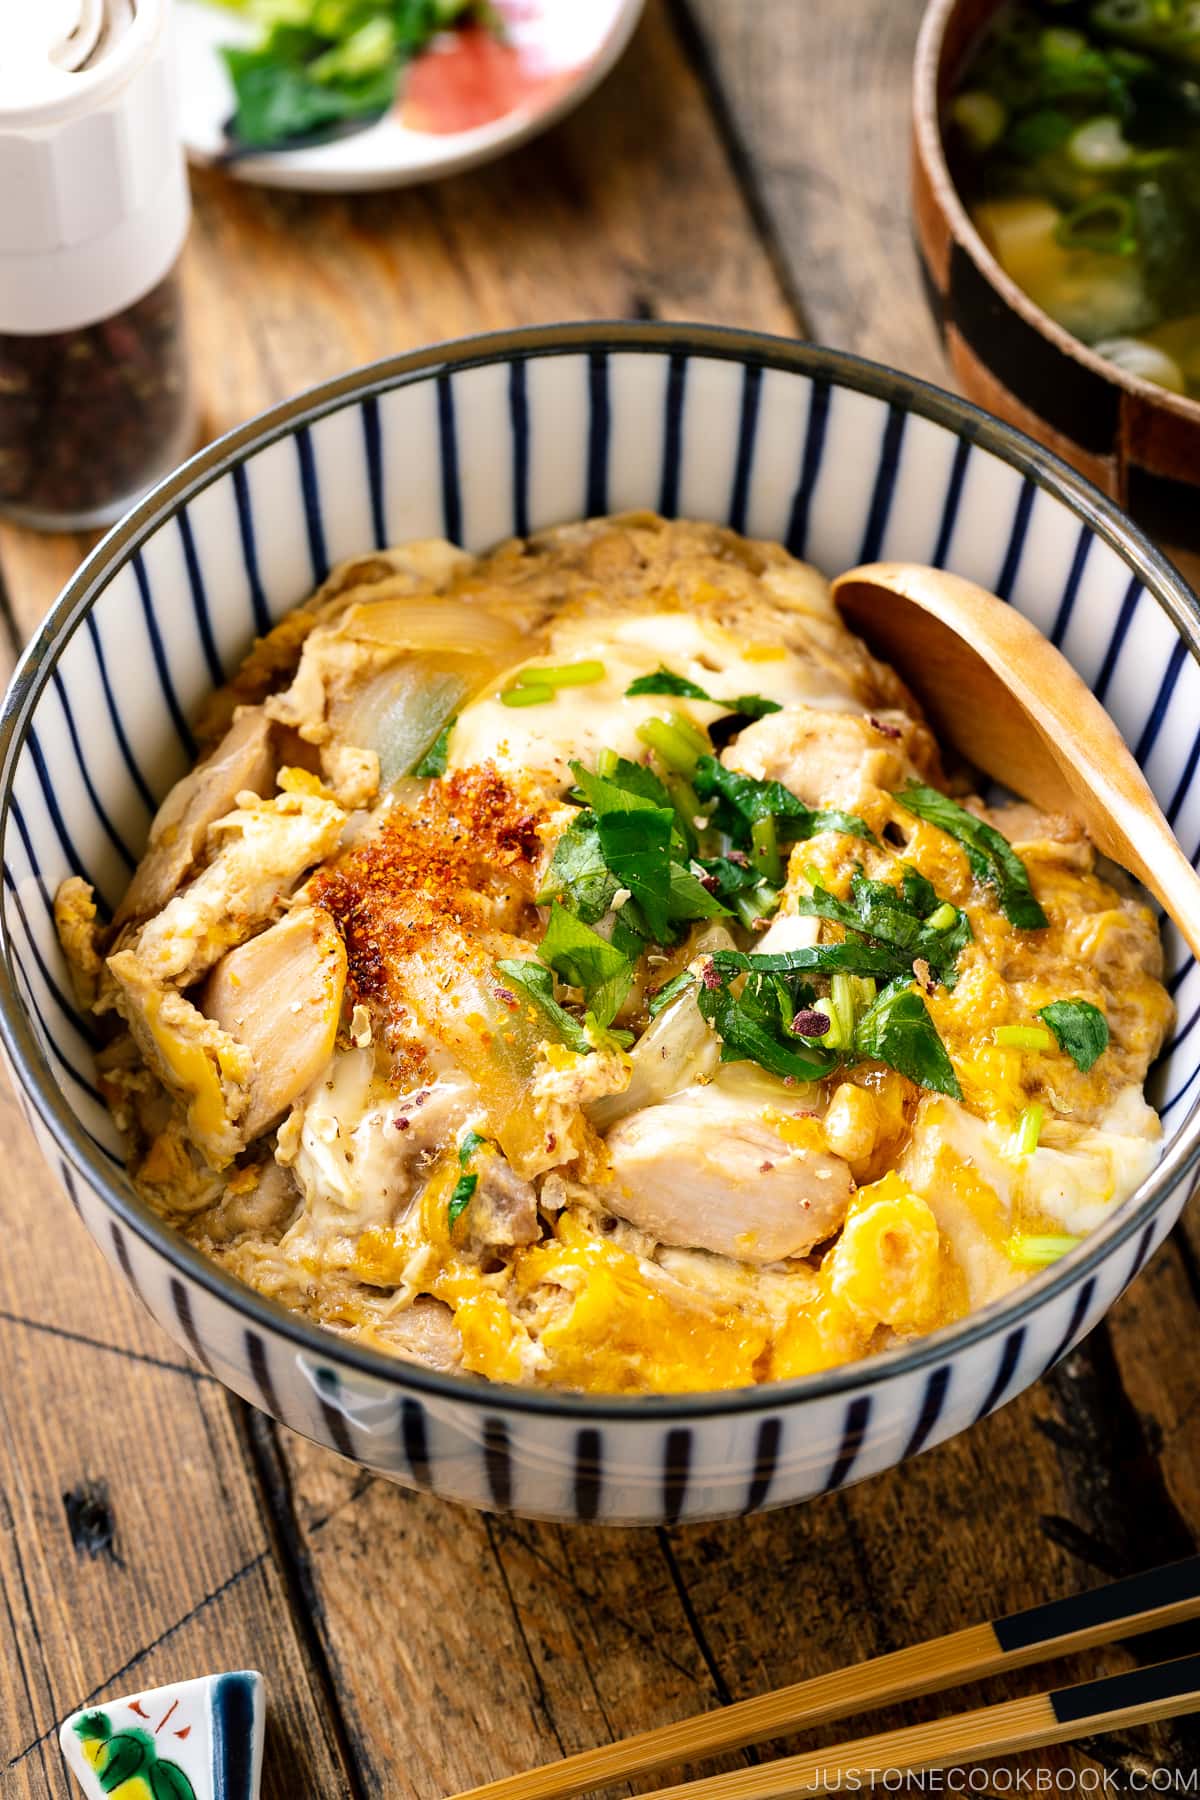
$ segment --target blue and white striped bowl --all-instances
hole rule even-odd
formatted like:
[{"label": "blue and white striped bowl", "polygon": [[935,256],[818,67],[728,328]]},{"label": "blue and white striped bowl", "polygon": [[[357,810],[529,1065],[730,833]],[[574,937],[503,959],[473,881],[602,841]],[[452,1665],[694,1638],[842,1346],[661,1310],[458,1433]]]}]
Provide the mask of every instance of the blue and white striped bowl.
[{"label": "blue and white striped bowl", "polygon": [[879,557],[936,562],[1002,594],[1058,642],[1121,727],[1189,854],[1200,845],[1200,630],[1187,587],[1112,504],[1036,444],[955,399],[896,373],[821,349],[708,328],[588,325],[518,332],[402,356],[322,387],[221,440],[164,483],[107,537],[67,588],[25,657],[0,720],[0,823],[4,868],[0,1026],[28,1119],[90,1232],[166,1330],[230,1388],[307,1436],[394,1479],[468,1503],[548,1518],[657,1523],[729,1515],[794,1501],[876,1472],[964,1428],[1036,1380],[1100,1318],[1177,1219],[1200,1148],[1200,977],[1173,930],[1166,949],[1181,1022],[1151,1081],[1168,1137],[1162,1162],[1140,1191],[1074,1254],[1008,1300],[907,1348],[813,1378],[743,1392],[644,1400],[521,1391],[428,1372],[346,1344],[252,1293],[190,1249],[133,1195],[93,1073],[93,1033],[74,1007],[51,921],[51,895],[67,873],[84,874],[111,908],[123,892],[157,801],[193,760],[189,717],[259,633],[321,581],[332,563],[372,547],[440,533],[472,549],[578,516],[639,507],[718,521],[786,545],[830,572]]}]

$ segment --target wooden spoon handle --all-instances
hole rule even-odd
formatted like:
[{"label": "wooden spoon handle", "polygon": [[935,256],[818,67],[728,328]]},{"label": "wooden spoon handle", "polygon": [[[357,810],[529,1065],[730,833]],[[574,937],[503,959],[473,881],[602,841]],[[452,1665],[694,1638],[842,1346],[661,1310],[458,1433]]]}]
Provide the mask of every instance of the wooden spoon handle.
[{"label": "wooden spoon handle", "polygon": [[1200,879],[1178,845],[1147,782],[1108,714],[1062,654],[1018,611],[966,579],[917,565],[881,562],[851,570],[834,581],[834,599],[848,622],[882,656],[896,667],[925,706],[935,731],[981,771],[1049,811],[1066,811],[1079,820],[1099,849],[1143,883],[1173,920],[1195,956],[1200,960]]}]

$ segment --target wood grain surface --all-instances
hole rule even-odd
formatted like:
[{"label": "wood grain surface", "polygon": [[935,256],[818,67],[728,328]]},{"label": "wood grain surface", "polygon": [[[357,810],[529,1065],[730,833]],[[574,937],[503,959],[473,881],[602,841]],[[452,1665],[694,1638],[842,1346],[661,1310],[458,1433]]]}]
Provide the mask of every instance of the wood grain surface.
[{"label": "wood grain surface", "polygon": [[[253,1413],[185,1361],[108,1272],[42,1168],[13,1102],[4,1096],[0,1327],[0,1792],[6,1800],[65,1800],[71,1789],[55,1743],[58,1719],[82,1702],[223,1667],[260,1666],[269,1692],[267,1800],[430,1800],[533,1763],[1191,1551],[1200,1531],[1200,1375],[1196,1222],[1176,1234],[1100,1328],[1049,1379],[967,1435],[859,1488],[754,1521],[667,1532],[598,1533],[474,1515],[371,1479]],[[193,364],[207,437],[344,366],[433,339],[536,320],[628,315],[706,319],[817,336],[935,377],[945,374],[918,288],[904,192],[907,77],[919,0],[652,0],[629,56],[596,96],[556,131],[493,168],[421,190],[343,200],[258,192],[211,173],[195,181],[196,221],[186,261]],[[3,648],[12,660],[87,544],[0,529]],[[1200,1733],[1184,1723],[1013,1759],[1009,1768],[1104,1769],[1127,1788],[1134,1766],[1200,1764]],[[1020,1676],[956,1698],[962,1705],[1032,1689]],[[947,1702],[931,1700],[880,1716],[879,1728],[930,1716]],[[1184,1646],[1145,1639],[1130,1654],[1148,1661]],[[1088,1660],[1097,1671],[1130,1661],[1116,1649]]]}]

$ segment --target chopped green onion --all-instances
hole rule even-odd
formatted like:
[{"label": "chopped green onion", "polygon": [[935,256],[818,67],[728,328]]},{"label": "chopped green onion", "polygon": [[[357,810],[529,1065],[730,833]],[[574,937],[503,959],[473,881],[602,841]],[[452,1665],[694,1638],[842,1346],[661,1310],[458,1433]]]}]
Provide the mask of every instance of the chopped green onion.
[{"label": "chopped green onion", "polygon": [[1130,164],[1134,155],[1133,148],[1124,137],[1120,121],[1115,115],[1100,115],[1078,126],[1066,143],[1066,154],[1075,166],[1086,173],[1097,173],[1120,169]]},{"label": "chopped green onion", "polygon": [[770,814],[754,821],[751,828],[751,859],[754,865],[767,880],[777,886],[782,884],[784,877],[782,860],[779,849],[775,817]]},{"label": "chopped green onion", "polygon": [[1088,47],[1086,38],[1081,32],[1067,27],[1049,27],[1041,33],[1039,48],[1046,61],[1075,61]]},{"label": "chopped green onion", "polygon": [[596,773],[605,780],[610,779],[616,774],[620,761],[619,753],[607,747],[599,752],[596,762]]},{"label": "chopped green onion", "polygon": [[594,684],[604,679],[606,674],[605,664],[597,660],[585,660],[573,664],[544,667],[529,666],[517,672],[514,685],[522,687],[548,686],[554,688]]},{"label": "chopped green onion", "polygon": [[929,916],[925,922],[930,929],[941,932],[948,930],[955,924],[958,918],[958,910],[948,902],[943,902]]},{"label": "chopped green onion", "polygon": [[1037,1148],[1045,1115],[1044,1105],[1036,1102],[1026,1107],[1020,1114],[1010,1144],[1010,1155],[1015,1158],[1029,1157]]},{"label": "chopped green onion", "polygon": [[1113,192],[1107,192],[1092,197],[1063,217],[1055,227],[1055,239],[1068,249],[1086,249],[1107,254],[1130,255],[1137,249],[1133,204],[1126,196]]},{"label": "chopped green onion", "polygon": [[689,740],[676,724],[660,718],[650,718],[636,728],[636,737],[654,751],[669,769],[687,777],[693,775],[702,752],[695,749]]},{"label": "chopped green onion", "polygon": [[696,820],[703,816],[701,804],[690,781],[680,773],[670,772],[666,775],[664,783],[670,795],[681,833],[690,852],[694,851],[698,842]]},{"label": "chopped green onion", "polygon": [[853,977],[841,972],[835,972],[830,978],[830,993],[826,1001],[817,1003],[815,1010],[827,1012],[831,1021],[829,1030],[821,1041],[826,1048],[847,1049],[851,1046],[857,1021],[856,992]]},{"label": "chopped green onion", "polygon": [[1043,1027],[1012,1025],[1002,1025],[994,1028],[993,1037],[995,1044],[1002,1047],[1034,1051],[1046,1051],[1053,1047],[1053,1039],[1051,1033]]},{"label": "chopped green onion", "polygon": [[754,929],[757,922],[776,910],[780,899],[779,890],[764,880],[753,887],[741,890],[730,897],[733,909],[742,925],[748,929]]},{"label": "chopped green onion", "polygon": [[963,135],[972,151],[981,154],[993,146],[1003,134],[1007,121],[1007,110],[995,96],[982,90],[969,90],[955,97],[950,109],[951,118]]},{"label": "chopped green onion", "polygon": [[1083,1241],[1080,1237],[1066,1234],[1060,1235],[1037,1235],[1013,1234],[1007,1241],[1007,1251],[1011,1261],[1030,1267],[1041,1267],[1048,1266],[1065,1256]]},{"label": "chopped green onion", "polygon": [[692,745],[698,756],[712,754],[712,744],[707,732],[684,714],[674,710],[668,716],[668,722]]},{"label": "chopped green onion", "polygon": [[525,707],[553,701],[555,689],[547,685],[528,685],[512,687],[501,692],[499,697],[502,703],[512,707]]}]

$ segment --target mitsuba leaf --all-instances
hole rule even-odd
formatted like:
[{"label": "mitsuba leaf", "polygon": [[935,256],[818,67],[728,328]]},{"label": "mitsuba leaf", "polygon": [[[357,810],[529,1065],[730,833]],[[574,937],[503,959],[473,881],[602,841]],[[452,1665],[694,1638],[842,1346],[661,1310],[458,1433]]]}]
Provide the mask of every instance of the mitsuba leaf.
[{"label": "mitsuba leaf", "polygon": [[[903,953],[903,966],[910,971],[914,958],[924,958],[948,986],[954,986],[954,965],[959,951],[970,936],[970,924],[963,913],[957,925],[945,933],[933,932],[911,913],[876,896],[881,890],[893,901],[900,899],[897,891],[882,884],[862,882],[852,904],[839,900],[818,884],[809,895],[795,895],[793,905],[798,915],[819,918],[842,925],[847,931],[864,934]],[[873,973],[877,971],[864,969],[856,972]]]},{"label": "mitsuba leaf", "polygon": [[673,811],[654,806],[637,796],[629,796],[639,801],[638,807],[598,813],[598,835],[604,861],[620,887],[626,888],[637,902],[652,936],[659,942],[672,942],[670,912]]},{"label": "mitsuba leaf", "polygon": [[689,921],[728,916],[729,909],[705,886],[693,872],[672,860],[669,870],[668,912],[672,921]]},{"label": "mitsuba leaf", "polygon": [[561,1041],[578,1054],[588,1054],[594,1047],[583,1027],[554,997],[554,979],[552,971],[538,960],[522,959],[499,960],[497,967],[507,986],[519,988],[539,1009],[554,1028]]},{"label": "mitsuba leaf", "polygon": [[412,771],[415,776],[421,778],[440,778],[445,772],[447,764],[449,738],[456,720],[453,716],[446,723],[437,737]]},{"label": "mitsuba leaf", "polygon": [[552,906],[546,932],[539,948],[539,956],[568,984],[583,990],[588,1008],[600,1026],[609,1026],[629,992],[633,971],[629,957],[556,902]]},{"label": "mitsuba leaf", "polygon": [[1081,1072],[1088,1072],[1108,1046],[1110,1034],[1105,1016],[1094,1004],[1083,1000],[1066,1000],[1051,1003],[1039,1010],[1038,1014],[1048,1025],[1059,1045],[1072,1059]]},{"label": "mitsuba leaf", "polygon": [[910,973],[911,960],[891,946],[867,943],[859,938],[842,943],[808,946],[785,952],[771,953],[714,952],[711,959],[721,972],[752,968],[779,973],[831,974],[837,972],[889,979]]},{"label": "mitsuba leaf", "polygon": [[880,1060],[923,1087],[961,1100],[961,1089],[948,1054],[921,995],[902,978],[890,985],[861,1017],[855,1029],[854,1048],[858,1055]]},{"label": "mitsuba leaf", "polygon": [[585,770],[577,760],[569,765],[585,801],[599,817],[610,812],[643,809],[647,807],[672,808],[671,794],[650,768],[623,758],[618,758],[615,767],[610,774],[604,776]]},{"label": "mitsuba leaf", "polygon": [[935,789],[914,782],[894,796],[909,811],[947,833],[963,847],[975,877],[993,886],[1005,917],[1017,928],[1031,930],[1043,928],[1049,921],[1032,891],[1027,870],[1001,833]]},{"label": "mitsuba leaf", "polygon": [[780,703],[761,695],[742,695],[730,700],[718,699],[690,679],[661,667],[658,671],[635,679],[625,690],[627,697],[642,695],[664,695],[691,698],[720,706],[751,721],[782,710]]},{"label": "mitsuba leaf", "polygon": [[901,894],[906,908],[922,919],[928,918],[942,903],[932,883],[912,864],[902,864]]},{"label": "mitsuba leaf", "polygon": [[783,1027],[774,1028],[763,1019],[761,1005],[734,998],[726,987],[713,992],[701,987],[701,1009],[722,1040],[722,1061],[751,1061],[783,1079],[807,1082],[819,1080],[837,1064],[837,1058],[802,1045],[800,1040],[793,1039],[791,1045],[784,1041]]},{"label": "mitsuba leaf", "polygon": [[715,824],[737,841],[747,842],[752,824],[773,815],[780,841],[806,839],[828,830],[837,830],[874,841],[873,835],[862,818],[837,810],[818,811],[811,809],[779,782],[758,780],[727,768],[712,756],[700,757],[692,779],[697,796],[703,801],[716,800]]},{"label": "mitsuba leaf", "polygon": [[625,692],[627,697],[646,695],[666,695],[692,698],[702,701],[710,701],[711,697],[703,688],[686,677],[674,673],[661,666],[656,672],[638,677],[630,683]]},{"label": "mitsuba leaf", "polygon": [[537,897],[539,903],[546,904],[556,899],[567,905],[585,923],[593,923],[609,910],[618,885],[605,860],[599,837],[598,822],[594,813],[586,812],[577,817],[558,840],[543,886]]},{"label": "mitsuba leaf", "polygon": [[647,1002],[647,1010],[651,1018],[657,1017],[660,1012],[680,995],[695,986],[698,978],[689,970],[684,970],[648,997]]},{"label": "mitsuba leaf", "polygon": [[464,1135],[459,1145],[458,1154],[460,1165],[465,1166],[479,1149],[489,1141],[477,1131],[471,1128]]}]

